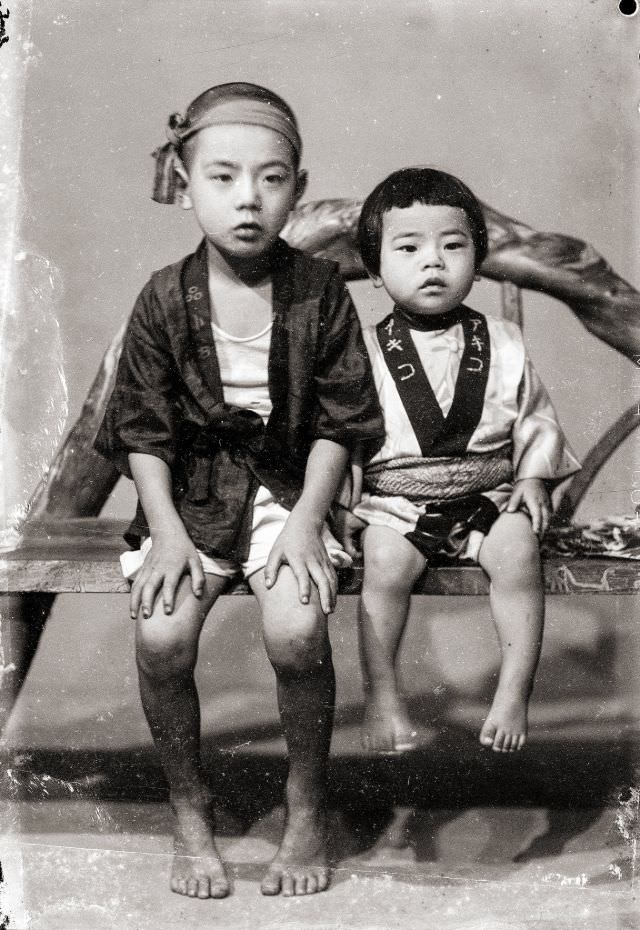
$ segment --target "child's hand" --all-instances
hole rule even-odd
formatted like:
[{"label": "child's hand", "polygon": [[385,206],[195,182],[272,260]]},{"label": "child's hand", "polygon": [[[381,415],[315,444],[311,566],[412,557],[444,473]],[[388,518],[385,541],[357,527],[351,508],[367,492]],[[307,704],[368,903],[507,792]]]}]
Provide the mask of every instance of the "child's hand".
[{"label": "child's hand", "polygon": [[190,572],[193,594],[198,598],[202,596],[205,580],[201,562],[195,547],[186,533],[164,532],[153,535],[153,545],[146,558],[132,585],[130,601],[130,611],[132,619],[136,619],[141,606],[145,618],[151,616],[158,593],[161,589],[165,615],[173,612],[177,587],[183,575]]},{"label": "child's hand", "polygon": [[348,555],[355,559],[360,559],[362,555],[358,539],[363,529],[367,526],[366,522],[362,520],[345,507],[337,506],[334,511],[334,516],[332,522],[332,527],[337,538],[344,548]]},{"label": "child's hand", "polygon": [[296,507],[291,513],[283,529],[272,547],[264,572],[266,588],[271,588],[275,584],[279,569],[284,563],[289,565],[298,583],[300,601],[304,604],[309,603],[311,592],[311,578],[318,589],[322,610],[328,614],[334,610],[336,601],[338,585],[336,571],[330,560],[316,521],[301,508]]},{"label": "child's hand", "polygon": [[529,513],[534,531],[538,536],[542,536],[548,527],[551,513],[551,507],[550,496],[542,479],[532,478],[517,480],[506,510],[511,513],[523,508]]}]

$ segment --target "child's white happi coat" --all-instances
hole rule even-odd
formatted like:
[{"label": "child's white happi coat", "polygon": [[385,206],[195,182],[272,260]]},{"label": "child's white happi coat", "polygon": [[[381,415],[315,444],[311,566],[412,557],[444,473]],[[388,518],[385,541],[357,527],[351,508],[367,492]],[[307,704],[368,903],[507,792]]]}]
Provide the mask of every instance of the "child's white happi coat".
[{"label": "child's white happi coat", "polygon": [[[486,382],[479,417],[461,454],[503,454],[511,459],[514,480],[534,477],[556,484],[581,467],[565,438],[550,399],[525,350],[520,329],[515,323],[485,316],[490,345]],[[368,523],[389,526],[405,535],[413,530],[426,507],[401,497],[383,497],[366,492],[367,468],[404,458],[419,458],[425,456],[398,389],[397,378],[407,381],[413,370],[400,352],[390,351],[388,339],[394,339],[393,323],[384,323],[366,328],[364,335],[385,420],[386,437],[382,447],[365,467],[363,499],[353,511]],[[445,419],[453,404],[465,343],[462,323],[456,322],[447,329],[423,331],[411,328],[410,335],[431,388]],[[481,492],[501,510],[505,507],[513,489],[512,482]],[[483,535],[473,531],[463,557],[476,559]],[[475,351],[467,361],[474,369],[483,364]],[[393,378],[388,365],[404,366]]]}]

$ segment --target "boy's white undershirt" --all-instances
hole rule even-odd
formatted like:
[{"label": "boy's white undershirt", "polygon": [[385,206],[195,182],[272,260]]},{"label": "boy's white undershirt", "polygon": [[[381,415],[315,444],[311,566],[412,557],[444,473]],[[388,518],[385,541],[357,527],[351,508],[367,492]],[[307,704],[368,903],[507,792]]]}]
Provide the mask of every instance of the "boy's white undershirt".
[{"label": "boy's white undershirt", "polygon": [[260,333],[247,337],[234,337],[212,322],[212,326],[219,366],[224,399],[229,404],[257,412],[266,424],[272,409],[268,388],[268,364],[272,325],[271,321]]}]

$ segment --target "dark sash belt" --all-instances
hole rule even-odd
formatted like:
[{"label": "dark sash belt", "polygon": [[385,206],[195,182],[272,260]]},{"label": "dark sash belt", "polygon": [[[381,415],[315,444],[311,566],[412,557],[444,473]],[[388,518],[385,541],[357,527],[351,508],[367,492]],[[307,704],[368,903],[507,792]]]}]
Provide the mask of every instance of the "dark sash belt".
[{"label": "dark sash belt", "polygon": [[414,530],[405,536],[427,559],[439,555],[452,558],[458,555],[465,546],[472,531],[477,530],[486,534],[499,515],[498,507],[488,498],[481,495],[471,495],[454,501],[445,501],[428,505],[426,512],[419,518]]},{"label": "dark sash belt", "polygon": [[228,464],[239,469],[238,480],[244,478],[249,484],[251,480],[250,471],[245,461],[247,454],[259,454],[263,442],[265,429],[261,418],[256,412],[240,408],[234,408],[223,405],[227,408],[214,423],[203,427],[185,427],[184,443],[189,450],[187,461],[187,500],[194,504],[205,503],[209,500],[211,492],[210,484],[214,458],[223,452],[227,453]]}]

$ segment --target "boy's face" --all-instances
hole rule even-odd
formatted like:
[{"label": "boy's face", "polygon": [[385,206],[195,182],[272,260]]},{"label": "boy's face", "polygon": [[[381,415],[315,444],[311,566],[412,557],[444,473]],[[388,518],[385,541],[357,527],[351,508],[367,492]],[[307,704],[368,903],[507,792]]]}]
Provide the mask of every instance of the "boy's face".
[{"label": "boy's face", "polygon": [[470,292],[475,276],[475,249],[470,226],[466,213],[460,208],[443,205],[427,205],[417,202],[406,208],[393,208],[383,215],[383,224],[379,276],[373,276],[374,282],[383,286],[397,305],[413,314],[430,316],[441,314],[458,306]]},{"label": "boy's face", "polygon": [[203,129],[196,136],[188,173],[183,176],[186,184],[183,203],[186,208],[193,208],[200,226],[210,243],[228,257],[240,259],[258,257],[269,249],[285,224],[289,213],[302,191],[302,177],[297,174],[292,150],[288,141],[278,133],[265,127],[239,124],[226,124]]}]

